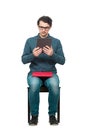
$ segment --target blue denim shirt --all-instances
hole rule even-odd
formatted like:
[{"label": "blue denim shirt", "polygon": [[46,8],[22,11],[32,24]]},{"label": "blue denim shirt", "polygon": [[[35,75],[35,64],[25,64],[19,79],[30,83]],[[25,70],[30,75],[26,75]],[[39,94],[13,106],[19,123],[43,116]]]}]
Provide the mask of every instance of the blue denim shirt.
[{"label": "blue denim shirt", "polygon": [[52,40],[53,55],[51,56],[45,55],[47,54],[42,53],[37,57],[34,56],[32,52],[34,51],[32,50],[36,47],[37,43],[37,40],[39,36],[39,33],[38,35],[27,39],[25,45],[24,50],[22,56],[22,62],[25,64],[30,63],[29,68],[30,66],[30,72],[39,71],[50,71],[54,73],[58,72],[57,71],[56,67],[55,66],[56,63],[63,65],[65,63],[65,59],[62,47],[60,40],[53,37],[49,35],[48,34],[48,38],[51,38]]}]

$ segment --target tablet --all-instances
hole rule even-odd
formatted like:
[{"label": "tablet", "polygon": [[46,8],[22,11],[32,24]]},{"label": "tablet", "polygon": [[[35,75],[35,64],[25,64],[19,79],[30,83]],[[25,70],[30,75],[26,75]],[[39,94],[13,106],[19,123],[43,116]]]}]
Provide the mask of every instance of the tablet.
[{"label": "tablet", "polygon": [[37,47],[43,48],[44,47],[47,45],[47,46],[51,47],[51,40],[52,42],[51,38],[38,38],[37,41]]}]

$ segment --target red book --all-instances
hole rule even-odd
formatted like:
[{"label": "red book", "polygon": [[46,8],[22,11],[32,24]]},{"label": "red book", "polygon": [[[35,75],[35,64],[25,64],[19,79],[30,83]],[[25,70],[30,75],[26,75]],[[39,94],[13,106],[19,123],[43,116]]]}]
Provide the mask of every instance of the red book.
[{"label": "red book", "polygon": [[52,77],[53,73],[51,72],[32,72],[32,76],[39,77]]}]

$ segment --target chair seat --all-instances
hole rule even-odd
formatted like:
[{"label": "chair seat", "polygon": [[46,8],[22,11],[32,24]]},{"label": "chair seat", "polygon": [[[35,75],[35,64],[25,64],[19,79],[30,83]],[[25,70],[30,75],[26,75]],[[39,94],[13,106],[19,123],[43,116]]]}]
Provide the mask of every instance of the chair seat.
[{"label": "chair seat", "polygon": [[45,86],[41,86],[40,91],[41,92],[48,92],[48,88]]}]

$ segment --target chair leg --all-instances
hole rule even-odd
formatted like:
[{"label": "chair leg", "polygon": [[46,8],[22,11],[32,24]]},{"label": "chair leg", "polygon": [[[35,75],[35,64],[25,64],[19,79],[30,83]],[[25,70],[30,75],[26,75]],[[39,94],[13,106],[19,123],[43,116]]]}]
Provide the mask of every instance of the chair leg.
[{"label": "chair leg", "polygon": [[58,105],[57,118],[58,123],[60,123],[60,88],[59,91],[59,98]]},{"label": "chair leg", "polygon": [[60,121],[60,98],[58,104],[58,109],[57,116],[58,124]]},{"label": "chair leg", "polygon": [[28,124],[30,121],[30,108],[29,97],[29,87],[28,90],[28,97],[27,95],[28,99]]}]

